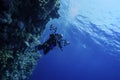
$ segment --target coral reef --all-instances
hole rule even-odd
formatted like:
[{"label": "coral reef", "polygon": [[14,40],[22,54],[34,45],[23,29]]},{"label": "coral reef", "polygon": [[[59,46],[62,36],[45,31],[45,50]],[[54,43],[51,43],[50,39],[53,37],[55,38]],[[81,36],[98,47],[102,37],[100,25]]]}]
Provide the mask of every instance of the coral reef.
[{"label": "coral reef", "polygon": [[31,74],[33,69],[37,62],[40,57],[39,51],[35,51],[34,48],[37,44],[41,44],[39,42],[39,39],[41,35],[45,28],[45,26],[51,17],[52,18],[58,18],[59,16],[59,14],[57,12],[59,8],[59,0],[0,0],[0,80],[21,80],[28,79]]}]

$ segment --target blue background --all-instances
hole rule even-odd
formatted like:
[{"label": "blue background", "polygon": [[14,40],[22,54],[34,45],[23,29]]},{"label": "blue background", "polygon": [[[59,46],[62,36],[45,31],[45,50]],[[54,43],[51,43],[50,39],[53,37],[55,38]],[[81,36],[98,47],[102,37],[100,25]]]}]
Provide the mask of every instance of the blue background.
[{"label": "blue background", "polygon": [[48,39],[50,33],[49,28],[50,24],[52,24],[58,28],[57,32],[61,34],[63,34],[64,38],[68,40],[71,44],[68,46],[64,47],[63,52],[57,47],[50,51],[48,55],[43,55],[43,51],[39,51],[42,56],[39,61],[32,74],[30,80],[120,80],[120,28],[120,8],[119,10],[120,4],[119,6],[120,1],[118,0],[99,0],[101,1],[95,0],[60,0],[60,8],[59,13],[61,17],[58,19],[51,19],[47,25],[45,30],[43,34],[40,39],[41,44],[42,43],[46,40]]}]

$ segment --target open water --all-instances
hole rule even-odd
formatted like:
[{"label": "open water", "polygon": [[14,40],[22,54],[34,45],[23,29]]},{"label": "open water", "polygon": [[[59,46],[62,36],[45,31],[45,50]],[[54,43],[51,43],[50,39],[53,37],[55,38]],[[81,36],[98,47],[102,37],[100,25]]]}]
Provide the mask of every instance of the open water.
[{"label": "open water", "polygon": [[40,39],[41,43],[43,43],[49,36],[50,32],[48,27],[52,24],[58,28],[57,32],[64,35],[62,36],[69,41],[70,43],[71,44],[63,48],[63,52],[57,47],[50,51],[47,55],[43,55],[42,51],[40,51],[43,56],[42,57],[39,61],[32,75],[30,80],[120,80],[120,4],[119,6],[120,1],[118,0],[60,0],[60,8],[59,13],[61,17],[57,19],[51,19],[47,25],[45,30],[43,34]]}]

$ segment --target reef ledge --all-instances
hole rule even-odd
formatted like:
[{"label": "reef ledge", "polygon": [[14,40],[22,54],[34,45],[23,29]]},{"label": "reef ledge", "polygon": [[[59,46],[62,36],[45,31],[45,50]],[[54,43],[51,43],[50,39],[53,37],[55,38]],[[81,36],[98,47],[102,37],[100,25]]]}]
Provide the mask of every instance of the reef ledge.
[{"label": "reef ledge", "polygon": [[34,68],[34,67],[41,56],[39,53],[39,51],[35,51],[34,48],[35,45],[40,44],[39,41],[41,35],[45,28],[45,26],[51,18],[58,18],[59,16],[58,12],[60,4],[59,5],[59,0],[0,0],[0,80],[24,80],[29,79],[30,74],[31,75]]}]

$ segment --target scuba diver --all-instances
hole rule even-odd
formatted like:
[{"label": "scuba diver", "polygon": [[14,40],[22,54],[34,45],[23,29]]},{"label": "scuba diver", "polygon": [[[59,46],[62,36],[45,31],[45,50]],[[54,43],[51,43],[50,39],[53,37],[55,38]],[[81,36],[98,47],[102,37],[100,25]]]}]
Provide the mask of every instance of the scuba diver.
[{"label": "scuba diver", "polygon": [[52,31],[52,34],[50,34],[49,39],[42,44],[43,45],[40,44],[36,46],[36,49],[39,50],[43,50],[43,51],[45,55],[51,50],[55,47],[57,46],[63,51],[62,47],[63,49],[63,46],[69,45],[67,44],[71,44],[69,42],[64,39],[63,40],[63,35],[61,34],[56,33],[57,29],[58,28],[53,27],[53,25],[50,26],[50,31]]}]

